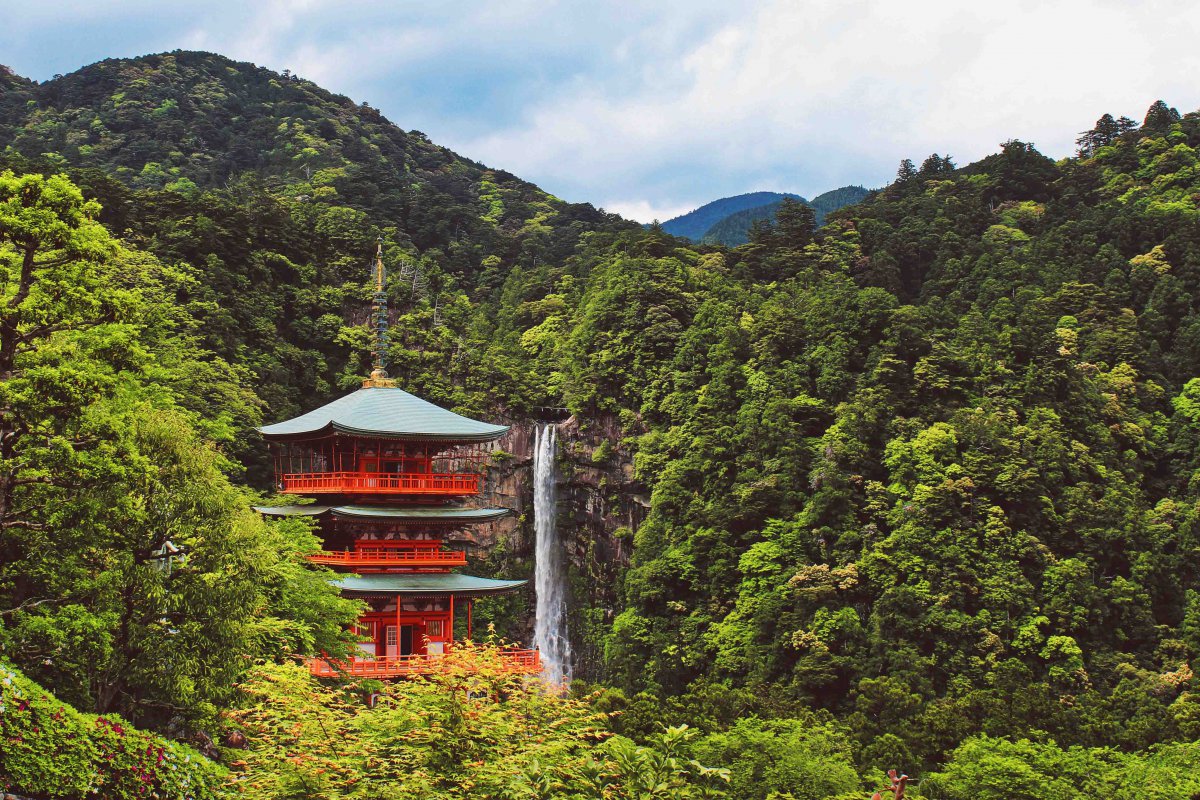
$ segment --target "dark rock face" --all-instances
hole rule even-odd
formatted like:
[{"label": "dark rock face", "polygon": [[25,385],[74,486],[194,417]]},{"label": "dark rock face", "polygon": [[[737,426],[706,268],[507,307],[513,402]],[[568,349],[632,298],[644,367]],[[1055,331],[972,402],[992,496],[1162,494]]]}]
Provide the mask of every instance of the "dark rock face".
[{"label": "dark rock face", "polygon": [[[569,633],[576,659],[576,674],[589,680],[598,677],[601,661],[601,638],[613,616],[620,569],[628,563],[633,533],[649,511],[649,492],[635,480],[632,453],[621,445],[622,433],[617,418],[581,419],[573,416],[558,424],[558,532],[566,551],[570,584]],[[497,456],[489,470],[482,503],[512,508],[516,513],[502,520],[463,531],[454,538],[472,543],[475,554],[485,555],[502,540],[521,560],[533,561],[533,459],[536,429],[547,423],[528,421],[516,424],[496,445]]]}]

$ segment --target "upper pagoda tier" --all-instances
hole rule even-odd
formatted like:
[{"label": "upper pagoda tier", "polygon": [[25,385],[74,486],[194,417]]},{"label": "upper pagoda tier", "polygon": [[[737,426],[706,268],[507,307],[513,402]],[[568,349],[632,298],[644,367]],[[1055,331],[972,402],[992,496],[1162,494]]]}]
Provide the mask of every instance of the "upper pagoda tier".
[{"label": "upper pagoda tier", "polygon": [[506,434],[510,427],[485,423],[449,411],[398,388],[382,386],[366,386],[348,395],[295,418],[259,428],[266,440],[287,441],[314,439],[340,433],[359,437],[458,444],[490,442]]},{"label": "upper pagoda tier", "polygon": [[[303,415],[258,429],[271,446],[279,490],[291,494],[344,498],[332,505],[353,505],[356,497],[405,496],[415,500],[471,496],[481,491],[480,464],[488,458],[484,445],[506,434],[510,427],[481,422],[436,406],[399,388],[383,385],[370,385]],[[387,379],[373,379],[377,384]]]}]

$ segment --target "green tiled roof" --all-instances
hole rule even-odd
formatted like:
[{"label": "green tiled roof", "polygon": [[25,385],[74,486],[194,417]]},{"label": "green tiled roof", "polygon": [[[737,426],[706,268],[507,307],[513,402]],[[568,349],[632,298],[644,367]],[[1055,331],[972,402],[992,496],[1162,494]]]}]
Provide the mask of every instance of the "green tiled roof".
[{"label": "green tiled roof", "polygon": [[526,580],[508,581],[490,579],[455,573],[400,573],[360,574],[346,573],[331,581],[345,593],[352,596],[405,594],[412,595],[448,594],[480,596],[514,591],[527,584]]},{"label": "green tiled roof", "polygon": [[476,442],[491,441],[505,434],[510,427],[489,424],[453,413],[398,388],[364,387],[348,395],[298,417],[258,428],[265,437],[302,437],[337,431],[358,435],[415,440],[434,440]]},{"label": "green tiled roof", "polygon": [[493,521],[511,513],[509,508],[422,507],[410,506],[361,506],[290,505],[271,507],[253,507],[256,511],[271,516],[315,516],[328,512],[336,516],[348,517],[389,519],[405,521],[440,523],[472,523]]},{"label": "green tiled roof", "polygon": [[253,510],[268,516],[316,516],[330,510],[331,506],[309,504],[307,505],[267,506],[252,506]]}]

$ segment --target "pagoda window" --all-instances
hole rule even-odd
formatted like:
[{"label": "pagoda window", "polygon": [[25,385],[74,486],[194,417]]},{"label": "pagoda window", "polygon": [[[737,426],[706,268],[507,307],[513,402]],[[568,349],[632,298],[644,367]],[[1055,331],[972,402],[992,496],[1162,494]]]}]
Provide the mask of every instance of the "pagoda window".
[{"label": "pagoda window", "polygon": [[365,654],[372,657],[377,656],[377,639],[378,637],[377,626],[376,622],[363,620],[357,625],[356,629],[357,635],[369,637],[370,641],[358,642],[358,648]]},{"label": "pagoda window", "polygon": [[439,639],[443,637],[443,621],[439,619],[431,619],[426,622],[426,635],[432,639],[436,638]]}]

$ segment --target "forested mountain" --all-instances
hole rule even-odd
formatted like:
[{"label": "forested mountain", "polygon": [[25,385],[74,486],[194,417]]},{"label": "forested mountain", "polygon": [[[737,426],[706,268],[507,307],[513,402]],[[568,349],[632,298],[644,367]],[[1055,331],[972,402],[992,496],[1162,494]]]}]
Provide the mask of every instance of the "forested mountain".
[{"label": "forested mountain", "polygon": [[[119,235],[168,261],[188,263],[203,273],[186,297],[201,323],[202,345],[217,355],[253,369],[260,394],[277,416],[292,414],[331,396],[364,342],[341,328],[363,320],[362,243],[382,237],[390,263],[405,263],[399,279],[408,285],[400,308],[427,315],[424,323],[401,336],[414,339],[412,358],[439,359],[448,378],[460,370],[465,330],[464,306],[480,292],[491,295],[511,269],[563,261],[586,231],[634,227],[587,205],[569,205],[504,172],[490,170],[431,143],[422,133],[402,131],[369,106],[329,93],[306,81],[208,53],[178,52],[135,59],[109,59],[40,85],[11,77],[0,95],[0,135],[7,164],[42,169],[69,167],[75,179],[103,204],[101,220]],[[448,385],[432,390],[437,402],[470,406],[470,398]]]},{"label": "forested mountain", "polygon": [[[732,214],[720,220],[706,231],[700,241],[706,244],[720,244],[729,247],[741,246],[749,241],[751,228],[758,222],[773,222],[777,211],[783,201],[780,199],[767,204],[743,210]],[[823,193],[810,201],[802,201],[814,209],[816,225],[823,225],[826,215],[843,207],[860,201],[871,193],[862,186],[849,186]]]},{"label": "forested mountain", "polygon": [[704,205],[688,213],[661,223],[662,229],[669,234],[699,242],[713,225],[732,214],[777,202],[786,197],[803,201],[801,197],[793,194],[761,191],[718,199]]},{"label": "forested mountain", "polygon": [[[315,696],[270,662],[248,678],[252,663],[347,646],[339,623],[352,614],[301,559],[314,545],[307,527],[267,525],[248,513],[242,482],[257,480],[247,426],[309,406],[365,373],[365,267],[375,236],[385,240],[396,372],[411,389],[455,409],[519,420],[535,406],[568,406],[583,430],[614,432],[589,458],[633,477],[602,487],[604,505],[634,494],[646,517],[575,549],[572,620],[591,706],[610,731],[651,746],[644,764],[694,765],[697,774],[662,778],[674,797],[714,796],[708,766],[729,769],[729,797],[852,797],[888,766],[921,776],[918,796],[947,798],[1075,797],[1081,784],[1127,798],[1189,796],[1200,720],[1200,194],[1200,118],[1155,102],[1140,125],[1101,122],[1081,136],[1079,156],[1053,161],[1019,140],[961,169],[941,155],[901,164],[895,183],[817,224],[813,208],[789,199],[739,247],[696,245],[555,199],[441,150],[307,84],[207,55],[182,53],[103,64],[42,85],[4,77],[0,247],[7,304],[0,308],[0,642],[5,658],[67,700],[165,731],[246,723],[265,737],[241,764],[262,764],[277,744],[265,731],[297,730],[279,693]],[[549,796],[608,770],[556,734],[505,788],[477,797]],[[420,769],[468,777],[501,747],[453,703],[437,712],[455,734]],[[157,570],[153,554],[168,534],[195,553],[185,570]],[[261,796],[293,797],[334,762],[293,762],[296,779]],[[370,717],[408,743],[426,717]],[[336,797],[371,797],[348,761]],[[337,728],[380,743],[331,697]],[[174,114],[219,120],[198,139]],[[560,717],[535,701],[523,710],[557,731]],[[228,125],[264,148],[234,155]],[[236,683],[262,693],[248,709],[230,691]],[[699,732],[666,741],[663,724]],[[527,558],[510,542],[492,557]],[[324,142],[294,162],[308,136]]]},{"label": "forested mountain", "polygon": [[764,205],[754,207],[737,212],[721,219],[707,230],[699,241],[704,244],[718,244],[730,247],[735,247],[749,242],[750,231],[755,223],[773,223],[776,212],[782,201],[775,201]]},{"label": "forested mountain", "polygon": [[861,185],[851,185],[828,191],[820,194],[807,203],[816,211],[819,224],[823,224],[825,216],[844,207],[860,202],[869,196],[871,192]]}]

